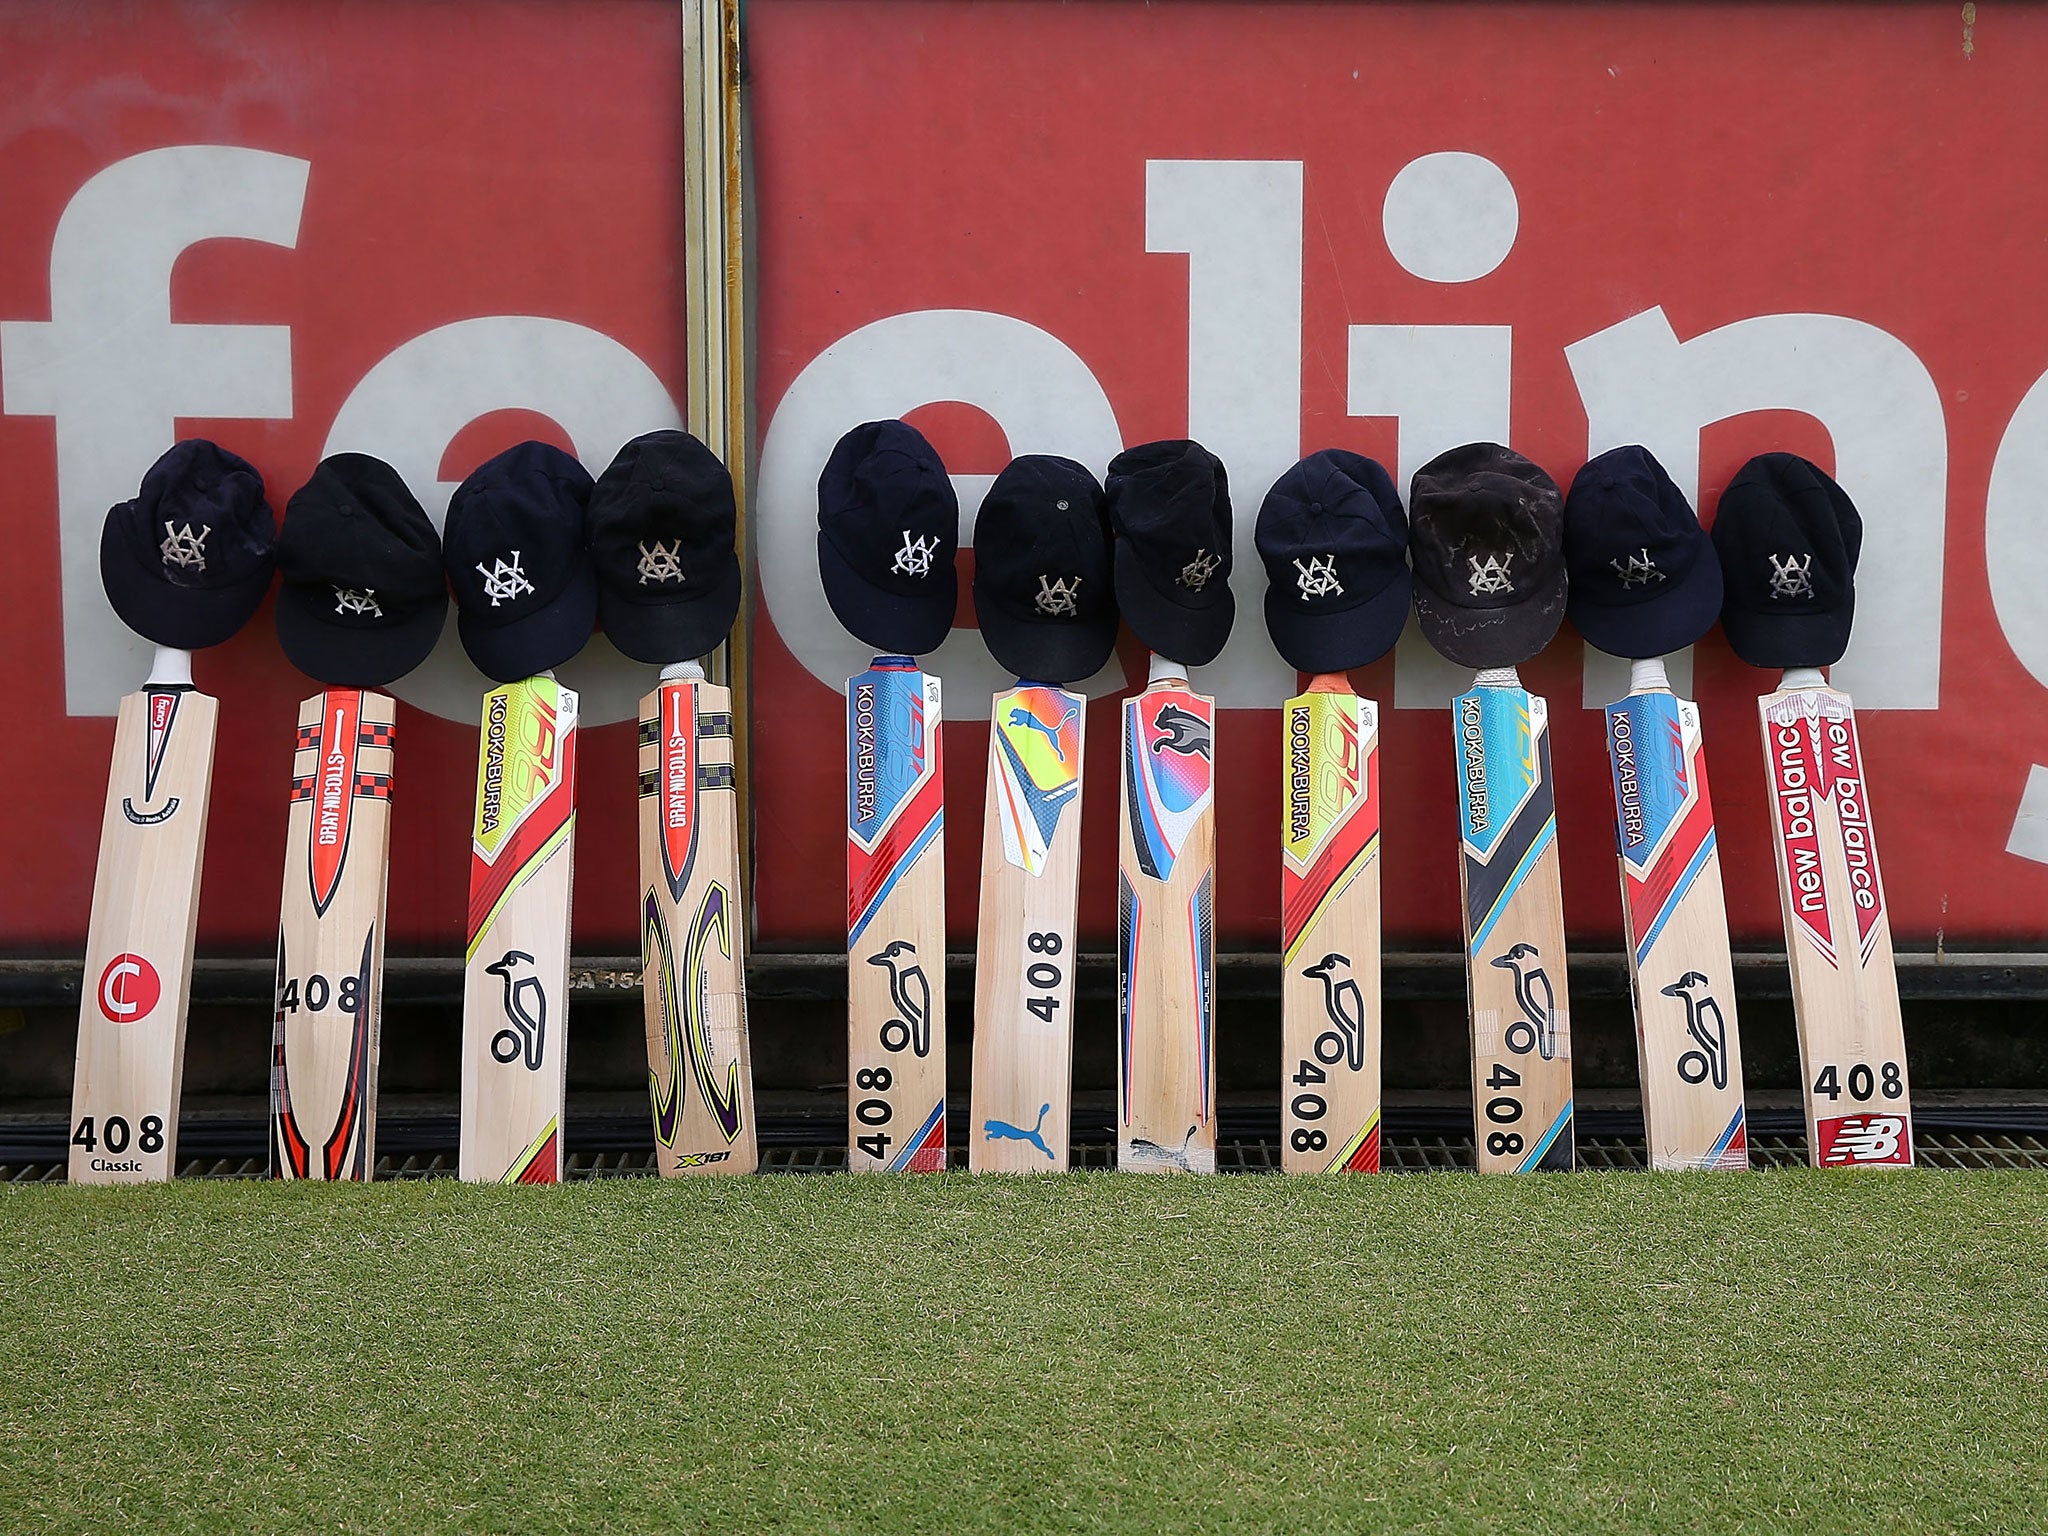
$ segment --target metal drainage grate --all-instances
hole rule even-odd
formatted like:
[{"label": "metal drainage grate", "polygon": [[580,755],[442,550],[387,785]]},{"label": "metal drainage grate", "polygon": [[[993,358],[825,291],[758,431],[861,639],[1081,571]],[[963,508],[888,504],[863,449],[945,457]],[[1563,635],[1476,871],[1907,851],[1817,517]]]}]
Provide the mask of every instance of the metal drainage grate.
[{"label": "metal drainage grate", "polygon": [[[1920,1166],[1929,1168],[2048,1170],[2048,1140],[2030,1133],[1936,1131],[1916,1133],[1916,1152]],[[1471,1171],[1474,1145],[1468,1136],[1424,1134],[1382,1138],[1382,1170],[1401,1173]],[[826,1145],[777,1145],[762,1148],[761,1172],[800,1175],[844,1172],[845,1148]],[[658,1170],[652,1150],[570,1154],[567,1175],[572,1180],[654,1176]],[[1625,1136],[1581,1136],[1577,1145],[1579,1169],[1639,1171],[1646,1167],[1643,1141]],[[1219,1173],[1277,1173],[1280,1168],[1280,1144],[1266,1139],[1243,1139],[1218,1145]],[[377,1179],[453,1178],[457,1159],[452,1150],[379,1158]],[[1751,1137],[1751,1166],[1757,1170],[1805,1167],[1806,1145],[1803,1134],[1760,1133]],[[224,1157],[187,1159],[178,1170],[181,1178],[224,1180],[267,1178],[268,1166],[262,1158]],[[64,1183],[67,1168],[63,1161],[28,1161],[0,1166],[0,1184]],[[1107,1170],[1115,1167],[1113,1145],[1090,1142],[1074,1146],[1072,1164],[1076,1170]],[[949,1166],[964,1171],[965,1153],[954,1148]]]}]

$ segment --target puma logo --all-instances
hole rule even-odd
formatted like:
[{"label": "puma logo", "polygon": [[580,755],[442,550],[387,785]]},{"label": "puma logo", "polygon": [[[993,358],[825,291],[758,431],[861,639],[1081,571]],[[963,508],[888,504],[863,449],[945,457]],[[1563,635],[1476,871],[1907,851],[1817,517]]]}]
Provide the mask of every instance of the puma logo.
[{"label": "puma logo", "polygon": [[1169,703],[1162,707],[1153,720],[1154,729],[1163,733],[1150,743],[1151,752],[1171,751],[1184,756],[1198,756],[1212,761],[1210,725],[1199,716],[1177,705]]},{"label": "puma logo", "polygon": [[1063,764],[1066,760],[1060,739],[1060,732],[1075,719],[1077,711],[1069,708],[1057,725],[1048,725],[1024,706],[1014,706],[1009,713],[1008,724],[1014,728],[1026,728],[1044,735],[1059,761]]},{"label": "puma logo", "polygon": [[1057,1161],[1053,1152],[1042,1137],[1042,1127],[1050,1108],[1048,1103],[1041,1106],[1036,1124],[1028,1131],[1004,1121],[992,1118],[985,1121],[986,1139],[990,1141],[1013,1140],[1027,1142],[1035,1146],[1051,1161]]},{"label": "puma logo", "polygon": [[1198,1127],[1190,1126],[1179,1149],[1169,1148],[1143,1138],[1133,1138],[1128,1155],[1132,1166],[1158,1167],[1173,1167],[1182,1171],[1195,1172],[1189,1150]]}]

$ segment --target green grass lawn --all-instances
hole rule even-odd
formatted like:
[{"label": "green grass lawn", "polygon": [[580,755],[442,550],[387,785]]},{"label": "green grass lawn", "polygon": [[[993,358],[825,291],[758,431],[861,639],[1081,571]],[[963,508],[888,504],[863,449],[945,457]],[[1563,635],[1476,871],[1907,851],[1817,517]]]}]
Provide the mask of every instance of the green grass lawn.
[{"label": "green grass lawn", "polygon": [[1799,1531],[2041,1530],[2048,1521],[2048,1179],[2029,1174],[1779,1175],[1167,1179],[1095,1174],[1026,1182],[953,1176],[601,1182],[542,1191],[404,1182],[352,1189],[197,1183],[130,1190],[34,1189],[0,1193],[0,1529],[155,1533],[182,1529],[856,1531]]}]

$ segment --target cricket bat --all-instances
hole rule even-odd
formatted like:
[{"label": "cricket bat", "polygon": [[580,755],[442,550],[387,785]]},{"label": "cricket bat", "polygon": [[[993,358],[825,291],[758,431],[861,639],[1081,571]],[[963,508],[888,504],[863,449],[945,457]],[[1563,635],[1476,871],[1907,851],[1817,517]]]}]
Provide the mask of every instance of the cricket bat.
[{"label": "cricket bat", "polygon": [[147,683],[120,701],[98,856],[85,959],[67,1172],[72,1183],[131,1183],[174,1177],[185,1034],[217,716],[217,701],[192,687],[189,652],[159,647]]},{"label": "cricket bat", "polygon": [[1629,694],[1604,710],[1616,813],[1618,864],[1635,1016],[1649,1167],[1656,1171],[1748,1167],[1742,1068],[1732,967],[1715,829],[1706,776],[1698,705],[1674,697],[1661,659],[1633,661]]},{"label": "cricket bat", "polygon": [[1575,1158],[1568,994],[1546,702],[1523,689],[1514,667],[1479,671],[1473,689],[1454,700],[1461,814],[1461,875],[1473,1057],[1476,1163],[1481,1173],[1571,1170]]},{"label": "cricket bat", "polygon": [[275,977],[271,1097],[271,1172],[282,1179],[369,1180],[373,1171],[395,716],[392,698],[374,691],[333,687],[301,703],[295,743]]},{"label": "cricket bat", "polygon": [[1378,1172],[1380,1165],[1380,894],[1377,705],[1354,695],[1342,674],[1317,676],[1283,708],[1282,945],[1282,1168],[1285,1173]]},{"label": "cricket bat", "polygon": [[1069,1168],[1074,938],[1077,912],[1085,699],[1075,691],[1021,682],[993,700],[982,850],[977,950],[969,1166],[975,1172],[1063,1172]]},{"label": "cricket bat", "polygon": [[565,1089],[568,961],[575,818],[575,750],[579,696],[544,673],[485,693],[471,856],[463,1017],[459,1177],[473,1182],[548,1183],[561,1180],[564,1162],[561,1122]]},{"label": "cricket bat", "polygon": [[1892,946],[1851,700],[1814,668],[1786,670],[1779,689],[1758,701],[1773,812],[1772,826],[1802,1068],[1810,1160],[1816,1166],[1911,1166],[1913,1143],[1906,1055]]},{"label": "cricket bat", "polygon": [[753,1172],[758,1159],[744,985],[745,906],[740,875],[731,693],[707,681],[695,661],[664,668],[659,686],[641,700],[639,741],[640,911],[645,1021],[657,1162],[662,1174]]},{"label": "cricket bat", "polygon": [[943,810],[940,683],[908,657],[884,655],[848,682],[848,758],[849,1170],[935,1172],[947,1166]]},{"label": "cricket bat", "polygon": [[1154,654],[1147,689],[1125,702],[1123,719],[1118,938],[1118,1164],[1125,1169],[1214,1173],[1216,1165],[1214,998],[1214,701],[1191,691],[1183,667]]}]

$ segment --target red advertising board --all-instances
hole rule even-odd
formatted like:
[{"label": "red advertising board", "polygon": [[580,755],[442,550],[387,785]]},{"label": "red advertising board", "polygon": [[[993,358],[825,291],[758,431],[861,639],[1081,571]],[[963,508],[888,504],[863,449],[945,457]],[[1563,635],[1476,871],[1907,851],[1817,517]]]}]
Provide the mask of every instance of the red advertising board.
[{"label": "red advertising board", "polygon": [[[752,790],[760,941],[829,950],[844,936],[842,680],[867,660],[830,619],[814,574],[815,478],[833,439],[857,421],[908,413],[936,442],[963,490],[962,627],[928,664],[946,687],[951,929],[972,931],[988,698],[1001,679],[970,628],[971,516],[980,490],[1013,452],[1060,451],[1099,469],[1123,443],[1193,434],[1226,460],[1239,524],[1236,635],[1198,684],[1218,697],[1219,921],[1231,946],[1273,948],[1278,927],[1279,702],[1295,685],[1264,639],[1249,528],[1266,487],[1299,454],[1329,445],[1373,453],[1405,480],[1433,452],[1476,437],[1508,441],[1565,481],[1592,451],[1648,443],[1705,513],[1749,454],[1789,447],[1835,470],[1869,524],[1856,641],[1837,678],[1856,695],[1894,919],[1903,943],[2002,944],[2039,938],[2048,892],[2048,519],[2048,300],[2036,278],[2048,180],[2048,11],[1815,5],[1334,5],[752,0],[746,11],[756,300]],[[435,516],[468,469],[519,436],[548,436],[598,469],[627,436],[677,420],[681,375],[681,29],[672,7],[629,0],[418,6],[252,3],[1,7],[0,459],[14,590],[0,621],[12,687],[0,863],[0,949],[74,952],[86,919],[113,704],[148,664],[97,595],[98,518],[177,435],[211,435],[263,469],[279,508],[324,452],[360,448],[397,464]],[[200,943],[207,953],[262,952],[273,933],[298,678],[275,647],[268,613],[196,669],[223,702]],[[450,642],[401,692],[390,925],[397,951],[451,951],[461,931],[479,680]],[[1411,637],[1357,681],[1382,702],[1385,906],[1392,944],[1449,943],[1458,931],[1450,671]],[[1575,941],[1612,946],[1620,924],[1599,705],[1621,686],[1567,631],[1524,675],[1551,703],[1567,918]],[[634,740],[623,720],[647,678],[597,642],[563,677],[586,692],[575,943],[584,953],[632,948]],[[1753,942],[1777,927],[1754,696],[1772,685],[1712,637],[1680,671],[1702,702],[1734,926]],[[1112,673],[1091,681],[1083,931],[1101,949],[1113,916],[1116,693],[1145,672],[1128,636]]]}]

